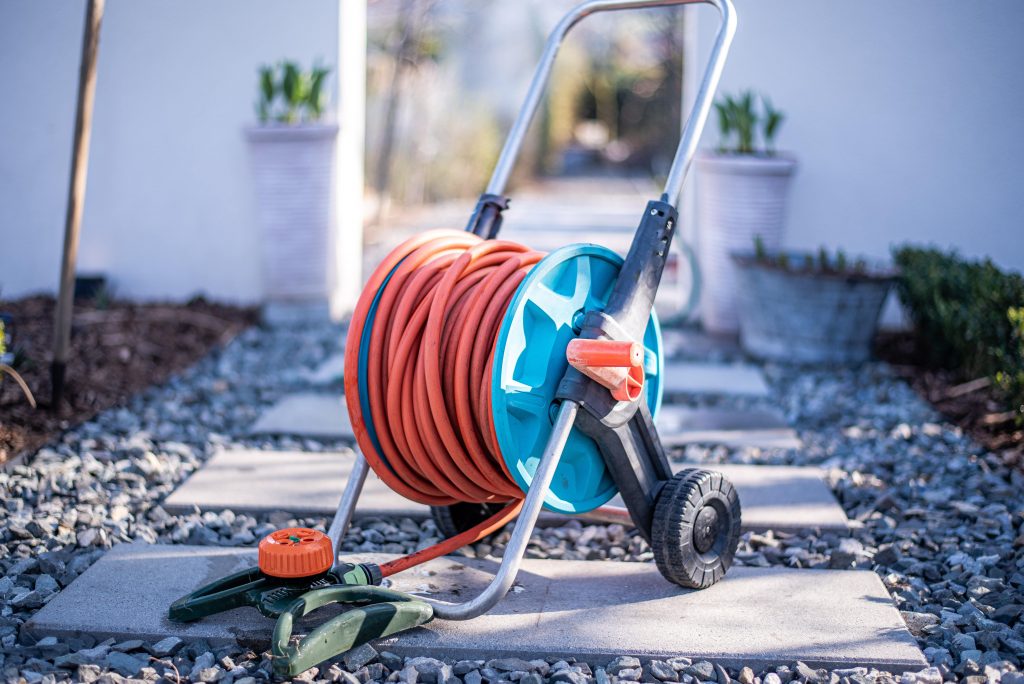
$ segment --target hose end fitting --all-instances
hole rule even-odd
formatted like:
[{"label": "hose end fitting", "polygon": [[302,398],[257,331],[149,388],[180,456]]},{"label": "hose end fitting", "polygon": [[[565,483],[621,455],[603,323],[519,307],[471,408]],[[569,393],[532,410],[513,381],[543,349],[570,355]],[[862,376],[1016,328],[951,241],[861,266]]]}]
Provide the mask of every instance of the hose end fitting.
[{"label": "hose end fitting", "polygon": [[356,564],[348,564],[340,579],[342,584],[349,585],[377,586],[381,584],[383,576],[379,565],[372,563],[360,563]]},{"label": "hose end fitting", "polygon": [[643,365],[644,353],[642,345],[636,342],[601,339],[575,339],[570,341],[566,351],[567,361],[576,369],[588,377],[609,390],[616,401],[634,401],[639,398],[644,384],[644,372]]}]

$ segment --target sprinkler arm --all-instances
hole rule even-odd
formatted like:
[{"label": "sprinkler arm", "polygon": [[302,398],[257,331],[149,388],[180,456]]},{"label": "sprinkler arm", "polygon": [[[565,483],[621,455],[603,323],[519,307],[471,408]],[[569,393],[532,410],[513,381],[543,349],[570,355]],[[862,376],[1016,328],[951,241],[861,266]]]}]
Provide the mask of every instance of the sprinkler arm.
[{"label": "sprinkler arm", "polygon": [[675,205],[713,103],[714,94],[721,76],[727,52],[736,28],[736,16],[731,0],[589,0],[578,5],[562,18],[550,35],[522,106],[503,147],[485,193],[492,196],[502,196],[529,126],[538,108],[547,85],[556,56],[566,36],[573,27],[587,16],[600,12],[639,9],[701,3],[713,4],[721,13],[721,24],[709,57],[709,63],[696,95],[693,109],[685,124],[664,189],[663,201]]}]

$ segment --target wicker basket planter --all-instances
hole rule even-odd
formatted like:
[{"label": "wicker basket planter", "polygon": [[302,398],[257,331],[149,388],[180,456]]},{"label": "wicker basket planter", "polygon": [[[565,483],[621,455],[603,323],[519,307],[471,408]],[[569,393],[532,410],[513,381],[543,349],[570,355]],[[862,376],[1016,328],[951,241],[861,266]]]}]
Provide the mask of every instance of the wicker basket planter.
[{"label": "wicker basket planter", "polygon": [[[867,360],[882,308],[896,275],[891,270],[883,269],[824,272],[810,268],[785,268],[759,260],[749,253],[733,253],[738,285],[737,296],[741,344],[746,351],[757,357],[796,363],[820,364],[829,363],[857,363]],[[789,255],[789,263],[803,264],[807,255]]]}]

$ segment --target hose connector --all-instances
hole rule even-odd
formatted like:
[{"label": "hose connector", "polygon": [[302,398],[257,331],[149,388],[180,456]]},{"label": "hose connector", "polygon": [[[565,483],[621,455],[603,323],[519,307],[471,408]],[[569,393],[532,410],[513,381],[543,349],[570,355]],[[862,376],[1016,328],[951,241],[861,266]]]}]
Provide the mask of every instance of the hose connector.
[{"label": "hose connector", "polygon": [[383,580],[381,569],[378,564],[370,563],[350,564],[344,567],[340,578],[341,584],[348,585],[379,586]]}]

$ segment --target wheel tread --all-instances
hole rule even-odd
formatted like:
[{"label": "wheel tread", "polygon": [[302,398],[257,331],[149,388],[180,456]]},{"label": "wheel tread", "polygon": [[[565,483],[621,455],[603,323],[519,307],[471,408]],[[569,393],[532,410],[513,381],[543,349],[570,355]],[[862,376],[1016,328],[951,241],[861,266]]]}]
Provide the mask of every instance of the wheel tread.
[{"label": "wheel tread", "polygon": [[[682,586],[696,589],[708,587],[722,578],[731,564],[739,541],[741,518],[740,504],[734,487],[722,474],[701,469],[687,469],[675,474],[663,487],[656,502],[651,541],[657,567],[666,579]],[[713,549],[706,554],[700,554],[691,542],[693,526],[700,509],[716,501],[716,509],[724,511],[728,519],[721,524],[728,524],[723,548],[716,554]]]}]

